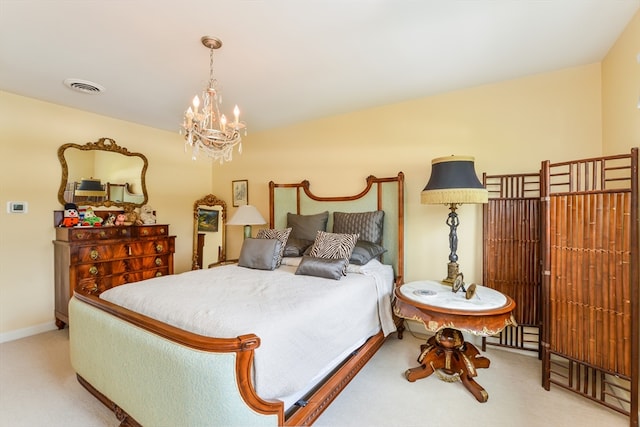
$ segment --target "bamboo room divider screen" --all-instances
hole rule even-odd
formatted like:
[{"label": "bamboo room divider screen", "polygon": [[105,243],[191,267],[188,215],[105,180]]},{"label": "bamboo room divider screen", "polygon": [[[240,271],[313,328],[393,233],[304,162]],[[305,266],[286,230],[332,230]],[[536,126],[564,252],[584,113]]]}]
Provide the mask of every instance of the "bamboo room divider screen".
[{"label": "bamboo room divider screen", "polygon": [[631,426],[638,426],[639,337],[638,208],[638,148],[633,148],[630,155],[611,156],[561,163],[543,162],[542,167],[542,295],[543,300],[542,325],[542,384],[548,391],[551,384],[563,387],[629,416]]},{"label": "bamboo room divider screen", "polygon": [[525,350],[537,351],[540,357],[539,339],[541,318],[540,311],[540,290],[541,286],[540,261],[540,173],[534,174],[491,175],[483,174],[483,182],[489,193],[489,202],[483,206],[483,284],[512,297],[516,303],[514,317],[518,325],[506,327],[502,332],[494,336],[482,338],[482,350],[486,351],[486,344],[495,345]]}]

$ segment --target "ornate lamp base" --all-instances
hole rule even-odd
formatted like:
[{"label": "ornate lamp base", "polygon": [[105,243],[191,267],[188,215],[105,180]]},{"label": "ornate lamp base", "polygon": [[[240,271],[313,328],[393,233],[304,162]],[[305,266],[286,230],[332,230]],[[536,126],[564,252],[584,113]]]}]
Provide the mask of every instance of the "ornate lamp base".
[{"label": "ornate lamp base", "polygon": [[449,262],[447,265],[448,273],[447,277],[441,281],[444,283],[451,285],[453,284],[456,278],[459,273],[459,266],[457,262]]}]

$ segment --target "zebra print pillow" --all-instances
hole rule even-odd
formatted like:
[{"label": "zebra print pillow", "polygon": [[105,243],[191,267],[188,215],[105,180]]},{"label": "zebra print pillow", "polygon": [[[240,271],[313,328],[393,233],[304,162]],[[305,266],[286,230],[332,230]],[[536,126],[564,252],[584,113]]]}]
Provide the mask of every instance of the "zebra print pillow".
[{"label": "zebra print pillow", "polygon": [[314,242],[308,256],[327,259],[344,259],[347,261],[344,266],[342,274],[346,275],[348,261],[358,240],[358,234],[349,234],[331,233],[322,231],[318,231]]},{"label": "zebra print pillow", "polygon": [[281,244],[277,261],[276,268],[280,266],[283,256],[286,244],[292,229],[291,228],[287,228],[282,230],[272,229],[260,229],[256,235],[256,239],[275,239],[280,240]]}]

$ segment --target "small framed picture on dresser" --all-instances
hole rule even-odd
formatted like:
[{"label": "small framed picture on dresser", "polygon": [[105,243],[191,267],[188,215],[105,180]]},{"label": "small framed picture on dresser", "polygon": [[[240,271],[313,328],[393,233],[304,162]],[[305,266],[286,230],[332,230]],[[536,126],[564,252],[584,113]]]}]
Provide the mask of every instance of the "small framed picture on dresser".
[{"label": "small framed picture on dresser", "polygon": [[236,180],[232,182],[232,194],[233,206],[236,207],[248,204],[248,180]]}]

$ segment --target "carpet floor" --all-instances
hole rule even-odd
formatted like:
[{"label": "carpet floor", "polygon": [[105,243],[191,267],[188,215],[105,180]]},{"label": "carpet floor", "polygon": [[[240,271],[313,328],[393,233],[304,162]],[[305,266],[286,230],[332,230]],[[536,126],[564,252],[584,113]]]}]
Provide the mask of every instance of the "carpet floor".
[{"label": "carpet floor", "polygon": [[[483,355],[491,359],[490,369],[479,369],[476,379],[489,393],[489,401],[479,404],[460,382],[446,383],[434,375],[411,383],[404,378],[404,370],[416,366],[417,351],[424,339],[405,332],[404,340],[398,340],[395,335],[389,337],[380,350],[314,424],[319,427],[362,426],[396,426],[400,427],[423,426],[437,427],[443,426],[500,427],[504,426],[539,427],[545,426],[620,427],[629,426],[629,418],[556,386],[547,391],[541,387],[540,361],[532,354],[523,354],[490,346]],[[54,331],[0,344],[0,426],[25,427],[114,427],[120,424],[113,414],[78,383],[69,361],[68,329]]]}]

